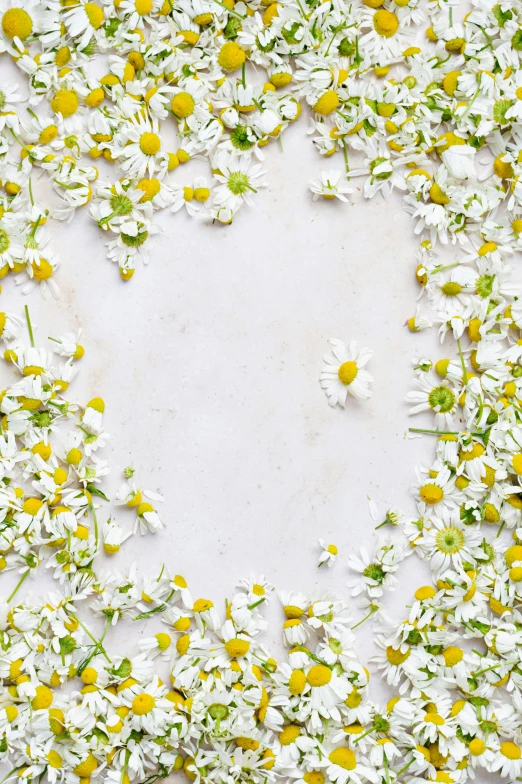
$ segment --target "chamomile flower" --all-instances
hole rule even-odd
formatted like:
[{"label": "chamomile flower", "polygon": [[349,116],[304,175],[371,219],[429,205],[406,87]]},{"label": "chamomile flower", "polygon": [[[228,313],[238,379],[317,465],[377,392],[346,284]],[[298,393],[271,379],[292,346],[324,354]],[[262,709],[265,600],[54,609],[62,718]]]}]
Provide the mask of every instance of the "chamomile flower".
[{"label": "chamomile flower", "polygon": [[373,354],[369,348],[359,348],[357,342],[352,340],[348,345],[338,339],[330,339],[329,343],[333,346],[332,355],[325,356],[324,360],[327,364],[320,376],[320,382],[327,395],[329,404],[334,407],[337,403],[344,408],[348,394],[360,400],[368,399],[372,394],[370,386],[373,382],[373,377],[364,369]]},{"label": "chamomile flower", "polygon": [[326,563],[330,568],[335,561],[338,554],[338,549],[336,545],[332,544],[325,544],[324,540],[320,539],[318,541],[319,546],[321,549],[321,553],[319,557],[318,564],[319,567]]}]

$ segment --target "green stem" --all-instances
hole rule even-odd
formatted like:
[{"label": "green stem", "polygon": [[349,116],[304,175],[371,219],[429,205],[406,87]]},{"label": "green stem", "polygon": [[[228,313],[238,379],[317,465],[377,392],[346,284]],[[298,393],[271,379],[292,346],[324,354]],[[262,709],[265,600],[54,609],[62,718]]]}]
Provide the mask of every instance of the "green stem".
[{"label": "green stem", "polygon": [[35,344],[32,326],[28,307],[26,304],[24,308],[25,312],[26,319],[30,340],[31,345],[34,349],[35,345]]},{"label": "green stem", "polygon": [[351,627],[351,631],[357,628],[361,625],[375,613],[378,609],[379,608],[375,607],[360,621],[358,623]]},{"label": "green stem", "polygon": [[412,758],[407,764],[396,773],[396,777],[400,776],[400,775],[408,769],[413,763],[415,758]]},{"label": "green stem", "polygon": [[457,338],[457,344],[459,352],[463,374],[463,380],[465,384],[467,384],[468,378],[464,359],[460,341],[460,337],[458,340]]},{"label": "green stem", "polygon": [[[68,614],[75,619],[82,628],[89,638],[90,638],[97,646],[99,642],[76,614],[68,610]],[[108,662],[112,663],[105,650],[101,645],[100,651]]]},{"label": "green stem", "polygon": [[349,172],[350,174],[350,169],[348,157],[348,153],[346,143],[344,139],[343,142],[343,154],[345,163],[346,177],[348,181],[350,179]]},{"label": "green stem", "polygon": [[106,623],[104,630],[100,639],[96,644],[91,652],[87,658],[80,666],[77,673],[79,677],[88,665],[91,660],[100,652],[103,647],[103,643],[106,636],[111,623],[111,617],[108,617]]},{"label": "green stem", "polygon": [[489,667],[483,669],[475,673],[472,673],[473,677],[476,678],[480,676],[489,671],[497,669],[503,664],[508,666],[519,663],[519,659],[506,662],[499,662],[496,664]]},{"label": "green stem", "polygon": [[229,13],[243,20],[246,18],[246,17],[231,9],[222,2],[219,1],[221,0],[212,0],[216,3],[222,7]]},{"label": "green stem", "polygon": [[27,569],[27,570],[22,576],[18,582],[16,586],[10,595],[7,600],[7,604],[9,604],[12,600],[29,575],[30,569]]},{"label": "green stem", "polygon": [[366,737],[370,734],[375,731],[375,727],[373,725],[372,727],[361,735],[358,736],[354,741],[354,745],[358,743],[358,742]]},{"label": "green stem", "polygon": [[89,505],[90,507],[93,518],[95,537],[95,546],[97,550],[98,548],[99,534],[99,530],[97,518],[93,502]]}]

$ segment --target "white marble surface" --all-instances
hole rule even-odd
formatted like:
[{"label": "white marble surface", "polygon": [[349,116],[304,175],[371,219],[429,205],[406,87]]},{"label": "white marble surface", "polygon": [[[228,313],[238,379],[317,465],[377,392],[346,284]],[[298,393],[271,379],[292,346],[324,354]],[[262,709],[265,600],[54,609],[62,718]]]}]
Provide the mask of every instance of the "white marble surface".
[{"label": "white marble surface", "polygon": [[[274,143],[266,159],[268,188],[258,196],[256,209],[243,209],[231,227],[210,226],[179,214],[164,213],[160,220],[165,232],[154,239],[151,266],[139,267],[131,283],[122,283],[117,268],[105,259],[102,234],[84,213],[71,224],[54,226],[55,247],[63,259],[57,278],[62,293],[59,301],[42,300],[36,291],[25,299],[8,279],[1,297],[2,308],[19,312],[27,301],[41,338],[83,326],[86,352],[77,386],[85,401],[98,394],[107,401],[106,427],[112,438],[108,451],[114,468],[107,486],[112,494],[119,485],[122,467],[133,464],[138,482],[165,495],[162,511],[168,527],[158,535],[128,540],[119,557],[120,565],[135,559],[141,568],[152,569],[163,561],[186,577],[195,595],[211,597],[220,605],[239,577],[262,572],[279,589],[333,588],[347,598],[347,555],[362,544],[372,548],[375,536],[366,498],[414,512],[409,492],[416,462],[432,457],[432,443],[404,438],[409,421],[403,399],[411,384],[411,358],[434,345],[434,336],[413,335],[402,325],[416,308],[414,241],[410,217],[400,210],[400,197],[366,202],[357,193],[354,205],[312,201],[306,186],[324,164],[342,167],[341,159],[322,160],[313,150],[303,120],[284,135],[284,154]],[[375,378],[374,397],[366,404],[350,399],[346,410],[331,409],[318,382],[328,337],[355,338],[375,351],[369,368]],[[414,556],[401,568],[401,589],[389,598],[390,609],[400,618],[413,587],[427,580],[428,570]],[[333,569],[316,569],[318,536],[337,544],[341,553]],[[372,627],[361,627],[361,658],[371,654]],[[175,171],[174,180],[185,184],[192,178],[191,163]],[[132,515],[124,510],[116,515],[119,522],[131,524]],[[356,601],[351,599],[355,618],[361,617]]]}]

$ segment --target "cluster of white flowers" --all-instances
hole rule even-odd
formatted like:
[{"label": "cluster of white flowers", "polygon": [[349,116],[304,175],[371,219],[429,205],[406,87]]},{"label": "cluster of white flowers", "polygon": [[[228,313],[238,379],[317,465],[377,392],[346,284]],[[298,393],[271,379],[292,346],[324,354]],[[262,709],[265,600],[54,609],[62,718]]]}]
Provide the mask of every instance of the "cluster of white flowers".
[{"label": "cluster of white flowers", "polygon": [[[0,92],[0,167],[3,195],[0,243],[0,272],[18,271],[20,282],[43,281],[48,288],[57,262],[46,250],[42,231],[47,215],[35,206],[31,187],[33,167],[46,172],[60,201],[51,216],[69,220],[78,208],[89,204],[92,217],[109,236],[108,257],[118,264],[124,280],[132,278],[138,256],[148,260],[147,241],[158,229],[153,219],[156,209],[182,210],[228,225],[241,205],[250,203],[263,183],[262,148],[279,137],[307,106],[313,143],[321,155],[343,157],[344,168],[325,172],[311,187],[315,197],[346,200],[350,178],[363,176],[365,196],[402,189],[419,230],[425,227],[444,238],[465,238],[467,228],[508,198],[517,222],[522,190],[518,184],[522,84],[520,64],[522,11],[516,0],[493,5],[489,0],[474,0],[474,8],[462,22],[454,20],[452,4],[443,0],[279,0],[113,0],[55,2],[51,0],[2,0],[0,7],[0,51],[7,52],[26,77],[30,93],[26,102],[16,87],[5,86]],[[209,161],[208,177],[180,178],[175,170],[195,158]],[[503,244],[517,245],[521,232],[509,225],[499,238]],[[110,163],[115,163],[119,178],[109,177]],[[484,166],[477,178],[474,173],[479,159]],[[440,163],[434,175],[429,167]]]},{"label": "cluster of white flowers", "polygon": [[[99,530],[93,497],[104,497],[98,484],[109,468],[98,452],[105,442],[102,399],[94,398],[85,408],[69,401],[66,392],[83,351],[75,334],[56,339],[53,352],[35,348],[29,320],[30,346],[21,341],[22,322],[12,315],[0,315],[6,357],[21,373],[1,395],[0,473],[0,569],[18,569],[20,581],[0,610],[0,753],[14,777],[85,784],[100,775],[112,784],[151,783],[178,770],[199,784],[267,784],[284,779],[307,784],[423,782],[463,783],[490,773],[512,780],[522,777],[522,499],[522,299],[505,261],[522,249],[522,7],[520,0],[478,1],[462,22],[450,4],[420,0],[292,0],[279,2],[230,0],[117,0],[113,2],[28,0],[1,4],[1,45],[29,77],[31,111],[25,116],[17,90],[6,87],[0,94],[1,215],[0,224],[0,276],[13,270],[25,288],[40,281],[53,292],[56,261],[46,247],[47,212],[34,204],[32,167],[47,171],[61,203],[54,217],[69,219],[86,203],[99,227],[111,235],[107,253],[127,280],[151,233],[155,209],[189,210],[227,224],[261,185],[260,149],[300,116],[302,98],[311,109],[313,141],[321,155],[342,154],[345,170],[327,172],[311,187],[315,196],[345,200],[350,177],[363,177],[366,198],[401,189],[421,240],[416,278],[436,317],[441,339],[456,340],[455,358],[416,360],[417,389],[408,396],[414,413],[434,412],[433,426],[410,430],[436,436],[436,458],[420,468],[414,488],[419,514],[405,521],[390,510],[380,522],[402,528],[409,545],[387,538],[349,562],[358,575],[349,585],[353,596],[364,594],[367,617],[380,618],[382,594],[395,586],[398,566],[410,551],[429,561],[433,580],[416,589],[404,619],[381,630],[374,666],[397,693],[382,707],[368,696],[369,673],[358,661],[346,603],[327,594],[282,593],[284,642],[290,650],[282,663],[271,658],[260,640],[270,588],[263,578],[243,580],[221,619],[212,601],[193,598],[184,579],[162,565],[157,574],[94,570],[96,553],[115,554],[129,533],[110,520]],[[348,393],[362,399],[370,395],[369,350],[337,342],[320,379],[331,403],[344,405]],[[162,520],[128,471],[117,502],[136,511],[135,530],[157,532]],[[53,571],[59,588],[44,599],[19,603],[16,592],[41,563]],[[212,175],[183,185],[168,178],[177,167],[198,156],[210,160]],[[141,653],[125,652],[126,622],[158,622],[157,634],[141,640]],[[93,186],[100,173],[86,158],[117,165],[121,179]],[[90,64],[99,50],[108,54],[108,74],[92,76]],[[440,246],[454,247],[462,257],[449,263],[437,260]],[[406,322],[414,333],[432,324],[418,312]],[[176,149],[168,150],[162,130],[169,122],[177,133]],[[322,543],[321,563],[333,563],[337,547]],[[363,165],[350,168],[351,151]]]},{"label": "cluster of white flowers", "polygon": [[[0,312],[0,338],[5,346],[4,358],[20,376],[7,386],[0,395],[1,430],[0,437],[0,571],[17,570],[21,576],[11,599],[29,575],[37,576],[41,562],[62,585],[66,580],[71,594],[81,593],[95,578],[89,566],[102,546],[106,554],[114,554],[131,534],[109,519],[101,528],[98,523],[94,498],[107,499],[99,485],[110,469],[108,462],[99,456],[108,438],[103,426],[104,400],[96,396],[83,407],[69,398],[69,386],[78,372],[76,364],[84,355],[84,347],[80,344],[81,332],[51,339],[52,350],[36,346],[27,308],[28,341],[22,335],[23,322],[13,314]],[[115,503],[134,509],[136,513],[135,530],[155,532],[163,526],[158,514],[148,500],[161,498],[125,482],[118,493]],[[125,469],[126,477],[131,478],[133,469]]]}]

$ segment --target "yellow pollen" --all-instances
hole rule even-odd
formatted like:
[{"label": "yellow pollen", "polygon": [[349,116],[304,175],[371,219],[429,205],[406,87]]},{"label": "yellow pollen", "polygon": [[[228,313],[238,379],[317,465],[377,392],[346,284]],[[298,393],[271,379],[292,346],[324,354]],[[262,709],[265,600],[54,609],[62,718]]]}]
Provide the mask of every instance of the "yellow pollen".
[{"label": "yellow pollen", "polygon": [[329,683],[332,677],[332,672],[327,666],[319,664],[320,665],[314,665],[309,671],[307,675],[307,679],[310,686],[315,687],[323,686]]},{"label": "yellow pollen", "polygon": [[518,582],[522,581],[522,567],[512,567],[509,572],[509,578],[514,582]]},{"label": "yellow pollen", "polygon": [[150,713],[154,709],[156,700],[153,696],[146,693],[142,693],[135,696],[132,703],[132,710],[135,715],[144,715]]},{"label": "yellow pollen", "polygon": [[234,658],[238,658],[242,657],[248,653],[250,646],[250,641],[238,638],[234,638],[227,641],[224,647],[230,657]]},{"label": "yellow pollen", "polygon": [[513,760],[518,760],[521,758],[522,752],[519,746],[514,743],[510,741],[505,741],[500,744],[500,753],[508,759]]},{"label": "yellow pollen", "polygon": [[36,498],[33,497],[26,499],[23,505],[23,511],[32,516],[36,515],[39,511],[43,505],[43,501]]},{"label": "yellow pollen", "polygon": [[306,685],[306,677],[304,673],[300,670],[294,670],[291,675],[289,681],[288,685],[290,693],[295,696],[302,693]]},{"label": "yellow pollen", "polygon": [[441,726],[445,724],[444,718],[439,714],[435,712],[429,712],[425,714],[424,718],[424,722],[433,724],[436,726]]},{"label": "yellow pollen", "polygon": [[279,735],[279,740],[281,745],[285,746],[289,745],[295,741],[300,734],[300,727],[294,724],[290,724],[285,726]]},{"label": "yellow pollen", "polygon": [[338,370],[338,377],[341,382],[342,383],[347,386],[353,382],[356,377],[358,372],[358,368],[356,362],[352,361],[348,361],[343,363],[342,363]]},{"label": "yellow pollen", "polygon": [[479,756],[485,751],[486,747],[484,741],[479,738],[474,738],[469,745],[469,751],[472,756]]},{"label": "yellow pollen", "polygon": [[32,20],[29,14],[22,8],[15,8],[8,9],[3,15],[2,20],[2,29],[7,38],[11,39],[18,38],[23,41],[31,35],[33,28]]},{"label": "yellow pollen", "polygon": [[346,770],[353,770],[356,768],[357,762],[354,752],[345,747],[338,747],[329,754],[328,758],[331,763],[340,767]]},{"label": "yellow pollen", "polygon": [[50,707],[53,701],[53,693],[49,687],[44,685],[40,685],[36,687],[36,693],[31,702],[31,705],[34,710],[46,709]]},{"label": "yellow pollen", "polygon": [[222,69],[229,72],[236,70],[244,64],[246,59],[246,54],[244,49],[238,44],[232,41],[227,41],[221,48],[218,57],[218,62]]},{"label": "yellow pollen", "polygon": [[414,594],[415,598],[420,601],[429,599],[433,598],[436,594],[436,589],[432,586],[422,586],[416,590]]},{"label": "yellow pollen", "polygon": [[428,483],[420,488],[420,496],[422,500],[425,503],[429,505],[434,505],[438,503],[443,499],[444,495],[443,491],[439,486],[432,483]]},{"label": "yellow pollen", "polygon": [[135,8],[137,12],[140,16],[144,16],[150,13],[152,9],[153,5],[153,0],[135,0]]},{"label": "yellow pollen", "polygon": [[318,114],[325,116],[332,114],[337,108],[339,104],[339,95],[333,90],[329,90],[322,95],[313,106],[313,110]]},{"label": "yellow pollen", "polygon": [[81,778],[86,778],[88,779],[98,766],[98,762],[92,753],[89,753],[86,759],[80,763],[73,769],[75,774]]},{"label": "yellow pollen", "polygon": [[514,170],[512,164],[508,161],[509,162],[502,161],[503,154],[496,156],[493,165],[495,173],[499,178],[504,179],[509,179],[513,178],[514,174]]},{"label": "yellow pollen", "polygon": [[102,8],[94,2],[89,2],[84,5],[84,9],[87,16],[92,27],[96,30],[100,28],[103,23],[104,19],[104,12]]},{"label": "yellow pollen", "polygon": [[456,646],[450,646],[442,652],[446,667],[452,667],[459,663],[463,658],[463,653],[462,649]]},{"label": "yellow pollen", "polygon": [[313,770],[305,773],[303,777],[305,784],[324,784],[325,780],[324,774],[320,771]]},{"label": "yellow pollen", "polygon": [[478,256],[481,257],[493,252],[497,249],[496,243],[492,242],[485,242],[478,250]]},{"label": "yellow pollen", "polygon": [[522,561],[522,545],[513,545],[507,550],[504,556],[507,566],[511,567],[515,562]]},{"label": "yellow pollen", "polygon": [[386,649],[386,657],[389,663],[396,666],[400,665],[406,661],[410,655],[410,650],[408,649],[405,653],[401,653],[400,649],[397,649],[389,645]]},{"label": "yellow pollen", "polygon": [[161,147],[161,141],[160,137],[156,134],[151,132],[145,132],[140,136],[139,145],[140,149],[144,155],[156,155],[159,151]]},{"label": "yellow pollen", "polygon": [[95,668],[91,667],[87,667],[82,673],[81,678],[84,684],[91,685],[95,683],[97,679],[98,674]]},{"label": "yellow pollen", "polygon": [[65,118],[72,116],[77,111],[79,103],[77,93],[73,90],[58,90],[51,100],[51,107],[56,114],[60,114]]},{"label": "yellow pollen", "polygon": [[164,632],[156,633],[156,638],[160,651],[164,651],[168,649],[171,643],[171,638],[168,634]]},{"label": "yellow pollen", "polygon": [[380,9],[374,14],[373,23],[375,31],[380,35],[387,38],[392,37],[396,34],[399,26],[399,20],[395,13],[382,9]]},{"label": "yellow pollen", "polygon": [[171,106],[173,113],[179,118],[185,118],[189,116],[193,113],[195,106],[195,102],[191,94],[187,92],[180,92],[172,99]]},{"label": "yellow pollen", "polygon": [[53,273],[53,269],[50,263],[44,258],[40,258],[39,263],[32,262],[32,266],[31,264],[34,279],[40,281],[47,280],[51,277]]}]

